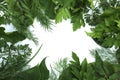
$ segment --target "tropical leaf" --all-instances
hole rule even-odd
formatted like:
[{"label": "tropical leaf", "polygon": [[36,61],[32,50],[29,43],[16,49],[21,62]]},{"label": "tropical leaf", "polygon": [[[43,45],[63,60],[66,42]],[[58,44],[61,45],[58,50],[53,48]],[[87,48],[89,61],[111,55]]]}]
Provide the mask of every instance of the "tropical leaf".
[{"label": "tropical leaf", "polygon": [[49,76],[49,71],[46,66],[45,62],[46,58],[44,58],[40,64],[39,67],[40,74],[38,75],[40,75],[40,79],[38,80],[48,80]]}]

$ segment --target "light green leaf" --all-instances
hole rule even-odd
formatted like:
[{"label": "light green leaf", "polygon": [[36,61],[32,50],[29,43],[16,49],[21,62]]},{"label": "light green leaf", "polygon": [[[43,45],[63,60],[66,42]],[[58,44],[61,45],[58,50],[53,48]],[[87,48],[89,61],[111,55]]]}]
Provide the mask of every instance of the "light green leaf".
[{"label": "light green leaf", "polygon": [[59,10],[55,20],[56,23],[62,22],[62,19],[66,19],[65,20],[69,18],[70,18],[70,14],[68,10],[69,9],[64,8],[63,8],[59,9]]},{"label": "light green leaf", "polygon": [[115,20],[116,24],[117,22],[117,27],[119,27],[120,29],[120,20]]},{"label": "light green leaf", "polygon": [[73,23],[73,31],[75,31],[81,28],[81,26],[85,26],[84,19],[83,18],[83,14],[81,13],[80,15],[76,15],[72,17],[72,19],[71,23]]}]

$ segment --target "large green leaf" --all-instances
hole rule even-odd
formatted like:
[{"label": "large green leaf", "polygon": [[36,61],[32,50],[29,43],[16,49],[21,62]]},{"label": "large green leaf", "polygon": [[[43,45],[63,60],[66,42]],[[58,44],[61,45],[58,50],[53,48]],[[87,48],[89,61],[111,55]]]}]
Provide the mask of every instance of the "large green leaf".
[{"label": "large green leaf", "polygon": [[48,80],[49,76],[49,71],[46,66],[45,62],[46,58],[44,58],[40,64],[39,67],[40,74],[38,75],[40,75],[40,79],[38,80]]},{"label": "large green leaf", "polygon": [[105,74],[103,67],[103,62],[97,52],[96,51],[96,55],[95,59],[96,57],[95,66],[95,70],[98,75],[99,73],[99,76],[104,76]]},{"label": "large green leaf", "polygon": [[79,68],[75,67],[77,66],[79,67],[81,67],[77,65],[75,66],[75,65],[71,65],[70,68],[71,68],[71,72],[76,79],[80,79],[81,75],[80,77],[80,72]]},{"label": "large green leaf", "polygon": [[116,72],[118,73],[113,73],[109,78],[109,80],[120,80],[120,72]]},{"label": "large green leaf", "polygon": [[73,76],[71,72],[70,67],[69,67],[64,70],[63,71],[58,80],[74,80],[72,78]]},{"label": "large green leaf", "polygon": [[87,67],[88,63],[87,64],[87,59],[86,58],[82,61],[81,66],[81,71],[86,72],[87,71]]},{"label": "large green leaf", "polygon": [[90,63],[87,67],[87,71],[86,76],[87,80],[96,80],[95,77],[95,71]]},{"label": "large green leaf", "polygon": [[45,11],[45,14],[51,19],[55,19],[56,16],[55,11],[55,3],[51,0],[39,0],[39,1],[41,5]]}]

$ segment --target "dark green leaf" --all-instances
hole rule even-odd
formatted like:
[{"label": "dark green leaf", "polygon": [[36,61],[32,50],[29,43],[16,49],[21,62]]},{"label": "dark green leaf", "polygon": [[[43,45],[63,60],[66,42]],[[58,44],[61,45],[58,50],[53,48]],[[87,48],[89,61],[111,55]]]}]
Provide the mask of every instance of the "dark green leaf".
[{"label": "dark green leaf", "polygon": [[70,67],[69,67],[64,70],[63,71],[58,80],[74,80],[72,78],[73,76],[71,72]]},{"label": "dark green leaf", "polygon": [[109,78],[109,80],[120,80],[120,72],[119,72],[112,74]]},{"label": "dark green leaf", "polygon": [[96,55],[95,59],[96,57],[95,66],[95,70],[98,74],[102,76],[106,74],[105,73],[103,67],[103,62],[97,52],[96,51]]},{"label": "dark green leaf", "polygon": [[81,71],[86,72],[87,71],[87,67],[88,63],[87,64],[87,59],[86,58],[82,61],[81,66]]},{"label": "dark green leaf", "polygon": [[95,71],[92,67],[90,63],[87,67],[87,71],[86,76],[87,80],[95,80]]},{"label": "dark green leaf", "polygon": [[39,66],[40,76],[40,80],[48,80],[49,76],[49,71],[46,66],[45,62],[46,58],[44,58],[40,64]]},{"label": "dark green leaf", "polygon": [[72,57],[74,61],[79,62],[79,58],[73,51],[72,53]]}]

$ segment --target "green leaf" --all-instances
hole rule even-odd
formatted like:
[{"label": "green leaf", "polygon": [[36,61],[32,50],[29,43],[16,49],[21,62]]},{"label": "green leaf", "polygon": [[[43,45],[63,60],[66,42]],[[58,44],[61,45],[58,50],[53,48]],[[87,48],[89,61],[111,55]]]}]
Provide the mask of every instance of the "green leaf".
[{"label": "green leaf", "polygon": [[120,80],[120,72],[119,72],[112,74],[109,78],[109,80]]},{"label": "green leaf", "polygon": [[41,5],[45,11],[45,14],[51,19],[55,19],[56,16],[55,11],[55,2],[54,4],[52,0],[39,0],[39,1]]},{"label": "green leaf", "polygon": [[[40,74],[39,69],[39,65],[37,65],[32,68],[30,68],[20,73],[16,76],[14,78],[17,78],[15,80],[21,79],[22,78],[24,80],[40,80]],[[15,79],[13,79],[13,80],[14,80]]]},{"label": "green leaf", "polygon": [[107,80],[104,78],[100,78],[97,80]]},{"label": "green leaf", "polygon": [[93,2],[95,1],[91,0],[87,0],[90,2],[90,6],[93,10],[94,8],[95,7]]},{"label": "green leaf", "polygon": [[81,26],[85,26],[84,19],[83,18],[83,14],[81,12],[81,14],[73,16],[72,17],[71,23],[73,23],[73,31],[75,31],[81,28]]},{"label": "green leaf", "polygon": [[[80,79],[80,70],[78,68],[74,66],[70,66],[72,74],[78,79]],[[79,64],[78,66],[80,67]]]},{"label": "green leaf", "polygon": [[82,61],[81,66],[81,71],[86,72],[87,70],[87,63],[88,65],[87,60],[86,58]]},{"label": "green leaf", "polygon": [[114,64],[113,67],[115,71],[115,72],[119,72],[120,70],[120,64]]},{"label": "green leaf", "polygon": [[105,24],[106,26],[110,26],[111,22],[110,23],[109,18],[107,18],[109,19],[105,18]]},{"label": "green leaf", "polygon": [[79,58],[73,51],[72,53],[72,57],[74,61],[79,62]]},{"label": "green leaf", "polygon": [[103,66],[106,76],[109,76],[114,73],[114,70],[113,65],[108,62],[103,62]]},{"label": "green leaf", "polygon": [[115,20],[116,24],[117,22],[117,27],[119,27],[120,29],[120,20]]},{"label": "green leaf", "polygon": [[92,65],[90,63],[87,67],[87,71],[86,76],[87,80],[95,80],[94,77],[95,79],[95,74],[94,76],[95,71],[92,67]]},{"label": "green leaf", "polygon": [[102,76],[106,74],[105,73],[103,69],[103,62],[97,52],[96,50],[96,55],[95,60],[96,58],[95,65],[95,70],[98,74]]},{"label": "green leaf", "polygon": [[110,16],[116,12],[117,11],[113,8],[109,8],[108,10],[107,8],[101,16],[103,17]]},{"label": "green leaf", "polygon": [[3,24],[4,24],[4,17],[1,17],[0,15],[0,25]]},{"label": "green leaf", "polygon": [[23,40],[27,38],[22,34],[17,31],[12,32],[6,33],[6,39],[8,42],[12,42],[13,44]]},{"label": "green leaf", "polygon": [[74,80],[72,78],[73,76],[71,72],[70,67],[69,67],[64,70],[63,71],[58,80]]},{"label": "green leaf", "polygon": [[49,76],[49,71],[46,66],[45,62],[46,58],[44,58],[40,64],[39,66],[40,76],[40,80],[48,80]]},{"label": "green leaf", "polygon": [[70,13],[69,13],[68,9],[64,8],[60,8],[57,14],[55,21],[57,23],[62,22],[62,19],[66,19],[65,20],[71,17]]},{"label": "green leaf", "polygon": [[59,5],[61,5],[65,8],[70,8],[74,3],[75,5],[75,0],[68,0],[70,1],[64,0],[55,0],[58,1]]}]

